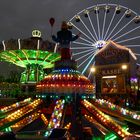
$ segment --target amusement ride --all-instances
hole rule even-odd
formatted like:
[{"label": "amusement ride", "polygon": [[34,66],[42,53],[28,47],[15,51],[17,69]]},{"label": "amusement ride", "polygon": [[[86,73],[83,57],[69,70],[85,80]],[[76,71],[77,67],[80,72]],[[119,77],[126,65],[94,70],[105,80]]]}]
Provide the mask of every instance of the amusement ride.
[{"label": "amusement ride", "polygon": [[127,7],[121,5],[115,4],[97,4],[99,5],[94,5],[82,10],[74,15],[68,22],[69,27],[75,35],[78,31],[82,33],[82,36],[77,40],[72,42],[71,48],[73,53],[72,55],[74,59],[78,62],[78,69],[81,70],[82,74],[84,74],[90,77],[91,73],[90,69],[93,64],[94,66],[94,62],[95,56],[99,49],[107,43],[107,41],[111,40],[119,44],[127,47],[133,51],[138,58],[139,61],[139,55],[138,51],[140,34],[139,30],[140,26],[140,18],[139,14],[132,10]]},{"label": "amusement ride", "polygon": [[57,53],[55,53],[55,48],[54,44],[48,41],[44,41],[41,37],[41,33],[39,30],[35,30],[32,32],[32,36],[31,38],[23,39],[13,39],[6,41],[2,41],[2,43],[0,45],[0,57],[1,61],[4,61],[9,62],[25,69],[25,70],[21,75],[21,83],[35,83],[43,79],[45,75],[43,69],[47,68],[51,68],[54,66],[54,62],[60,59],[60,55]]},{"label": "amusement ride", "polygon": [[[6,131],[13,131],[17,139],[60,139],[77,139],[81,140],[92,139],[101,139],[110,140],[125,139],[129,137],[134,137],[138,136],[131,130],[129,132],[129,125],[125,122],[130,122],[140,127],[140,115],[136,112],[114,104],[106,100],[96,98],[95,93],[93,94],[94,86],[87,77],[83,75],[94,62],[94,58],[98,50],[105,45],[108,40],[112,40],[118,43],[127,43],[133,40],[137,40],[140,36],[131,36],[128,39],[128,35],[136,31],[139,27],[140,17],[132,10],[123,6],[114,4],[100,4],[98,5],[89,7],[81,11],[71,18],[67,25],[72,29],[75,37],[78,30],[82,35],[77,37],[75,41],[72,44],[64,42],[67,40],[72,41],[69,37],[67,38],[65,33],[60,39],[59,32],[55,38],[56,44],[57,45],[41,40],[39,36],[33,36],[32,38],[23,40],[11,40],[2,42],[0,57],[4,60],[26,68],[26,71],[21,75],[26,82],[31,81],[29,76],[33,73],[34,81],[36,81],[36,98],[28,98],[22,101],[20,101],[10,106],[6,106],[0,110],[0,131],[3,131],[0,135],[4,135]],[[43,73],[42,69],[55,66],[52,72],[44,77],[38,78]],[[33,124],[34,123],[40,128],[34,129],[29,131],[29,126]],[[134,45],[130,43],[125,45],[128,47],[133,47],[134,51],[140,45]],[[59,43],[61,56],[55,50]],[[97,26],[94,25],[93,21],[92,17],[96,19],[93,20],[97,22]],[[128,31],[120,32],[127,27]],[[40,121],[44,122],[40,125],[37,125]],[[136,28],[130,26],[131,22]],[[121,28],[123,22],[126,25]],[[79,70],[80,67],[83,67],[82,71]],[[41,32],[36,31],[35,35]],[[109,20],[111,22],[105,22]],[[122,38],[124,40],[118,40]],[[70,51],[70,50],[72,50],[72,55]],[[27,76],[23,76],[24,73]]]}]

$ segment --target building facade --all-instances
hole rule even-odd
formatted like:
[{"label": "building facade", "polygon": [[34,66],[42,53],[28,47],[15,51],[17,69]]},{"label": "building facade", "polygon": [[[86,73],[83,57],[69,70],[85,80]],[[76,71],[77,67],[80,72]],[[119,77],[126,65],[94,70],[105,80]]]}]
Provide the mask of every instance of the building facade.
[{"label": "building facade", "polygon": [[96,90],[97,97],[99,97],[107,95],[111,96],[112,95],[116,95],[120,94],[127,95],[131,92],[131,79],[133,79],[137,77],[136,70],[136,61],[137,59],[133,52],[131,50],[124,46],[122,46],[113,42],[114,41],[109,41],[104,47],[100,49],[96,55],[95,60],[95,67],[96,71],[95,72]]}]

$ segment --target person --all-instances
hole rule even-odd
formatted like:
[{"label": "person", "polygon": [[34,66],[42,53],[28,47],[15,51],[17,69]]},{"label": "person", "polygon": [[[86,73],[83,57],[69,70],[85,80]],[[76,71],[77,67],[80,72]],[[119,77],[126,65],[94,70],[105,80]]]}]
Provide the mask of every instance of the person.
[{"label": "person", "polygon": [[52,40],[60,44],[61,52],[61,60],[64,59],[70,59],[71,57],[70,49],[70,45],[71,41],[74,41],[79,38],[79,37],[81,33],[78,34],[74,36],[72,36],[72,33],[69,29],[68,31],[68,26],[66,21],[63,21],[61,25],[61,30],[57,32],[57,37],[54,35],[52,35]]}]

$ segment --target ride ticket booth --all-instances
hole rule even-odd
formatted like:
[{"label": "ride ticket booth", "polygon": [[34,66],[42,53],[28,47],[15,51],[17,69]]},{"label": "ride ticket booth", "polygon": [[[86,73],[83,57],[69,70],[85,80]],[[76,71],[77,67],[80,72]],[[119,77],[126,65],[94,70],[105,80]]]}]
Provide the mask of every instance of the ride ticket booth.
[{"label": "ride ticket booth", "polygon": [[100,97],[107,95],[111,97],[111,96],[118,95],[125,95],[129,94],[130,91],[131,93],[131,78],[137,76],[136,73],[136,57],[132,51],[126,47],[115,43],[113,41],[109,41],[104,47],[99,50],[95,57],[95,76],[96,90],[96,94],[97,98]]}]

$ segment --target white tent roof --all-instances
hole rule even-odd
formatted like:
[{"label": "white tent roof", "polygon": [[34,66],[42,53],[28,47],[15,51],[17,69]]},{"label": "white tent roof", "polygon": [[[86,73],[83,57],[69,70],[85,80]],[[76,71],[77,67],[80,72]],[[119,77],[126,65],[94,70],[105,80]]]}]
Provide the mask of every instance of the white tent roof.
[{"label": "white tent roof", "polygon": [[118,49],[116,48],[129,51],[130,55],[136,60],[137,60],[137,58],[133,52],[131,51],[132,50],[124,46],[122,46],[110,40],[109,40],[104,47],[97,51],[96,55],[97,55],[105,50],[111,46],[113,46],[111,47]]}]

